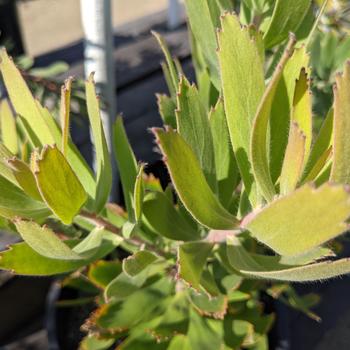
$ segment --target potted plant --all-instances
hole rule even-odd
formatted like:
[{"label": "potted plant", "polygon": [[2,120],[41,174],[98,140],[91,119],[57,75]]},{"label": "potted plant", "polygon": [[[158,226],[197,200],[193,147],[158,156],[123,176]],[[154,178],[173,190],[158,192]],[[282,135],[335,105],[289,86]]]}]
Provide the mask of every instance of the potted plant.
[{"label": "potted plant", "polygon": [[[289,31],[297,32],[309,9],[309,1],[277,1],[262,33],[249,26],[242,26],[237,15],[230,13],[218,17],[226,2],[187,0],[198,88],[183,76],[178,62],[172,59],[161,36],[155,34],[164,51],[167,65],[163,65],[171,96],[159,95],[158,102],[166,127],[152,130],[156,143],[170,174],[171,184],[164,189],[158,180],[145,172],[146,165],[137,163],[127,138],[121,117],[117,118],[114,128],[114,150],[120,174],[126,209],[108,201],[112,185],[111,162],[99,114],[99,103],[95,93],[92,74],[85,84],[87,108],[96,154],[96,172],[91,171],[69,137],[71,81],[67,81],[62,89],[60,116],[59,122],[32,96],[21,75],[5,51],[1,52],[0,69],[12,106],[2,101],[1,109],[3,133],[0,148],[0,212],[3,226],[19,234],[23,240],[0,253],[0,268],[21,275],[66,275],[62,284],[85,292],[79,299],[61,301],[61,305],[97,305],[81,327],[87,334],[80,344],[81,349],[107,349],[113,347],[124,349],[268,349],[267,334],[274,320],[273,314],[264,311],[263,295],[269,294],[314,317],[309,308],[318,300],[313,296],[298,297],[289,282],[320,281],[350,272],[350,259],[335,259],[330,241],[347,231],[347,220],[350,214],[348,129],[350,66],[346,63],[343,75],[338,75],[334,89],[334,105],[315,139],[312,134],[312,113],[307,49]],[[271,74],[264,69],[266,55],[271,62]],[[282,56],[272,48],[280,44],[285,47]],[[289,25],[281,28],[281,18]]]}]

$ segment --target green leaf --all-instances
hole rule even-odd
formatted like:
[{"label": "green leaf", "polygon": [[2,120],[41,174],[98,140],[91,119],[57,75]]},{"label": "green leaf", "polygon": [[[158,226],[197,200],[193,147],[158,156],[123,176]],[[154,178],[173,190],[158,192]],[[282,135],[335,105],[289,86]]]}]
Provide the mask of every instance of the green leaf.
[{"label": "green leaf", "polygon": [[95,197],[95,209],[98,213],[101,211],[108,200],[112,184],[112,173],[111,162],[104,131],[100,115],[99,103],[96,95],[93,74],[91,74],[85,83],[86,93],[87,109],[93,136],[93,141],[96,152],[97,182]]},{"label": "green leaf", "polygon": [[334,87],[334,123],[333,146],[333,161],[330,180],[337,183],[350,184],[350,169],[349,165],[350,159],[350,140],[349,136],[350,130],[350,62],[346,62],[343,74],[336,76],[336,84]]},{"label": "green leaf", "polygon": [[[77,174],[79,174],[79,178],[85,190],[91,198],[94,198],[96,190],[96,185],[93,174],[91,170],[86,162],[73,142],[68,138],[68,143],[66,159],[67,159],[73,170]],[[42,115],[50,129],[55,141],[56,145],[62,145],[62,133],[55,119],[50,113],[47,108],[43,108],[40,104],[37,104],[41,111]]]},{"label": "green leaf", "polygon": [[218,55],[220,66],[220,71],[225,109],[228,127],[233,148],[244,185],[249,196],[251,203],[255,206],[258,202],[259,197],[253,179],[250,163],[250,137],[252,122],[265,88],[263,69],[257,46],[251,39],[247,28],[241,28],[240,24],[236,15],[226,14],[221,18],[222,28],[218,35],[219,47]]},{"label": "green leaf", "polygon": [[142,250],[144,251],[139,251],[134,254],[123,260],[123,270],[127,275],[132,277],[137,275],[154,262],[159,258],[152,253],[148,251]]},{"label": "green leaf", "polygon": [[36,165],[35,176],[40,193],[42,197],[48,206],[53,212],[63,223],[68,224],[72,223],[73,218],[78,214],[81,208],[87,200],[87,196],[85,191],[76,175],[63,155],[55,146],[46,146],[43,150],[40,158],[36,160]]},{"label": "green leaf", "polygon": [[8,56],[5,49],[2,49],[0,53],[0,70],[12,104],[15,110],[16,114],[21,115],[33,131],[34,129],[36,135],[42,144],[51,144],[55,142],[48,127],[43,118],[35,100],[32,95],[20,73],[13,62]]},{"label": "green leaf", "polygon": [[141,219],[142,213],[142,209],[144,196],[144,192],[143,175],[144,164],[141,164],[136,178],[134,189],[133,201],[135,218],[137,222]]},{"label": "green leaf", "polygon": [[288,143],[283,164],[280,179],[280,193],[285,195],[293,191],[296,187],[302,172],[304,162],[305,146],[306,139],[305,135],[299,127],[299,126],[296,122],[292,122],[290,129]]},{"label": "green leaf", "polygon": [[184,205],[197,221],[207,227],[215,229],[227,229],[234,228],[237,224],[237,219],[224,209],[211,190],[203,174],[198,161],[194,153],[179,134],[172,130],[166,132],[160,129],[153,129],[154,134],[156,135],[157,141],[165,158],[166,163],[174,185],[181,200]]},{"label": "green leaf", "polygon": [[288,138],[290,123],[290,116],[293,105],[294,96],[296,81],[300,76],[300,72],[303,67],[307,68],[307,72],[309,73],[308,65],[309,57],[304,46],[295,49],[293,55],[288,61],[284,69],[277,88],[275,94],[272,106],[270,120],[270,171],[273,182],[275,182],[280,175],[281,170]]},{"label": "green leaf", "polygon": [[308,11],[311,4],[311,0],[277,0],[274,9],[271,20],[267,29],[264,35],[265,48],[270,48],[282,42],[287,38],[289,33],[291,32],[295,33],[303,21]]},{"label": "green leaf", "polygon": [[208,257],[213,249],[213,244],[206,242],[190,242],[182,244],[179,248],[178,255],[179,272],[179,276],[183,279],[192,287],[199,290],[200,286],[201,276]]},{"label": "green leaf", "polygon": [[296,41],[294,36],[291,36],[286,49],[272,77],[259,105],[253,124],[251,138],[251,155],[252,167],[255,179],[263,196],[267,201],[271,201],[276,193],[270,172],[269,163],[268,140],[268,128],[273,100],[280,80],[282,76],[283,70],[288,60],[291,56]]},{"label": "green leaf", "polygon": [[19,187],[19,185],[13,173],[6,163],[6,160],[15,156],[8,150],[4,144],[0,143],[0,175],[12,183],[16,186]]},{"label": "green leaf", "polygon": [[190,290],[190,299],[193,305],[202,316],[209,316],[213,317],[217,319],[223,319],[226,313],[228,305],[227,297],[223,295],[212,297],[202,293],[198,293]]},{"label": "green leaf", "polygon": [[82,258],[70,248],[61,240],[58,237],[51,229],[45,226],[42,227],[36,223],[31,221],[26,221],[16,218],[14,222],[18,232],[19,232],[25,242],[33,249],[42,256],[47,257],[52,259],[67,260],[78,260]]},{"label": "green leaf", "polygon": [[70,106],[71,92],[72,78],[68,78],[65,82],[64,86],[61,87],[61,98],[60,113],[60,117],[62,133],[62,141],[61,150],[64,156],[66,157],[67,153],[69,134],[70,116]]},{"label": "green leaf", "polygon": [[173,99],[163,94],[157,94],[156,97],[157,97],[157,101],[159,112],[165,125],[168,125],[175,129],[177,128],[176,118],[175,113],[176,105]]},{"label": "green leaf", "polygon": [[79,350],[107,350],[111,348],[115,341],[114,339],[101,339],[97,336],[91,335],[87,335],[81,342],[79,346]]},{"label": "green leaf", "polygon": [[88,273],[88,277],[90,281],[96,285],[101,288],[105,288],[108,284],[122,272],[122,264],[118,261],[112,261],[100,260],[90,265]]},{"label": "green leaf", "polygon": [[[52,259],[42,256],[34,250],[25,242],[12,245],[10,248],[0,253],[0,269],[9,270],[20,275],[26,275],[45,276],[65,273],[76,270],[81,267],[89,264],[94,261],[102,258],[115,249],[120,240],[116,240],[115,236],[103,230],[102,239],[99,244],[98,250],[95,250],[94,254],[85,259],[75,260],[64,260]],[[65,243],[72,248],[78,241],[66,241]]]},{"label": "green leaf", "polygon": [[179,76],[175,65],[168,48],[166,43],[163,37],[158,33],[154,31],[151,31],[151,32],[157,40],[162,50],[165,57],[169,74],[169,83],[171,84],[171,88],[168,89],[171,91],[172,93],[172,91],[176,92],[179,81]]},{"label": "green leaf", "polygon": [[217,48],[216,30],[219,26],[219,16],[215,16],[212,11],[211,4],[214,1],[208,0],[204,0],[199,2],[195,0],[186,0],[185,3],[190,26],[192,32],[209,69],[211,78],[213,83],[218,90],[220,90],[220,80],[218,60],[216,52]]},{"label": "green leaf", "polygon": [[242,221],[242,226],[250,231],[252,235],[281,255],[292,256],[304,253],[322,244],[346,231],[347,227],[346,221],[350,213],[350,201],[349,194],[344,187],[326,184],[316,189],[307,184],[288,195],[277,199],[259,211],[248,216]]},{"label": "green leaf", "polygon": [[301,69],[299,78],[296,82],[294,95],[292,112],[291,116],[291,120],[297,122],[301,131],[305,136],[305,152],[304,161],[306,162],[309,156],[311,146],[312,136],[312,106],[310,85],[305,68]]},{"label": "green leaf", "polygon": [[114,151],[121,179],[125,203],[130,222],[131,221],[134,221],[133,198],[134,188],[137,175],[138,171],[137,163],[129,142],[123,125],[123,119],[119,116],[116,121],[114,127],[114,133],[113,137],[114,145]]},{"label": "green leaf", "polygon": [[326,261],[318,263],[301,266],[296,266],[292,267],[278,263],[278,257],[254,255],[249,254],[240,244],[237,238],[233,238],[228,242],[227,249],[227,255],[232,267],[247,277],[296,282],[314,281],[327,279],[345,274],[350,273],[350,259],[341,259],[334,261]]},{"label": "green leaf", "polygon": [[216,177],[218,184],[218,192],[221,203],[227,208],[232,200],[234,191],[238,184],[240,178],[234,154],[233,155],[232,147],[230,143],[229,135],[224,108],[223,101],[221,98],[215,107],[211,111],[209,115],[210,126],[213,138],[214,151],[215,155]]},{"label": "green leaf", "polygon": [[304,174],[302,180],[306,182],[306,178],[308,178],[314,168],[318,169],[318,173],[323,169],[319,169],[320,167],[325,165],[325,161],[323,164],[320,164],[320,160],[322,157],[327,159],[330,152],[332,148],[333,137],[333,109],[330,109],[329,113],[328,113],[326,118],[323,123],[320,131],[312,147],[309,158],[304,170]]},{"label": "green leaf", "polygon": [[147,269],[140,273],[134,276],[130,276],[123,272],[121,273],[114,279],[109,283],[104,292],[104,296],[106,301],[110,301],[111,299],[118,300],[124,299],[128,297],[132,294],[139,290],[146,280],[148,276],[148,271]]},{"label": "green leaf", "polygon": [[22,190],[6,179],[0,175],[0,216],[10,219],[18,216],[29,219],[40,219],[45,218],[51,214],[44,203],[37,201],[27,196]]},{"label": "green leaf", "polygon": [[[185,241],[194,240],[199,238],[199,234],[186,220],[175,208],[173,203],[169,200],[165,194],[161,192],[152,192],[146,194],[143,206],[143,221],[147,227],[161,236],[163,236],[172,240],[181,240]],[[172,224],[176,222],[176,225]]]},{"label": "green leaf", "polygon": [[166,349],[169,350],[180,350],[178,349],[187,350],[192,350],[191,346],[190,345],[188,337],[185,335],[178,334],[180,335],[175,335],[172,339],[168,348]]},{"label": "green leaf", "polygon": [[7,159],[7,163],[18,183],[25,193],[30,197],[38,201],[42,201],[42,199],[38,189],[34,175],[28,165],[22,161],[14,157],[14,158]]},{"label": "green leaf", "polygon": [[177,105],[176,116],[178,131],[185,141],[191,148],[198,160],[208,183],[215,193],[217,187],[215,173],[215,164],[213,142],[209,122],[205,108],[202,103],[201,98],[195,85],[191,85],[185,77],[181,76],[177,98]]},{"label": "green leaf", "polygon": [[15,119],[8,103],[5,99],[0,102],[0,124],[1,138],[4,145],[14,154],[18,154],[18,140]]}]

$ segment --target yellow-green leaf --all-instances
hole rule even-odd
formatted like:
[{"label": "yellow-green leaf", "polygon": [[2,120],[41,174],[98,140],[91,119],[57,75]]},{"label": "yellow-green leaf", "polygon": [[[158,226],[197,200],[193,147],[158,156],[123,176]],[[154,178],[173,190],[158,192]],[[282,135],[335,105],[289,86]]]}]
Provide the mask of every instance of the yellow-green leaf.
[{"label": "yellow-green leaf", "polygon": [[108,200],[112,184],[112,174],[111,161],[106,141],[105,134],[101,120],[100,113],[99,103],[96,95],[93,77],[92,73],[89,78],[85,83],[87,108],[93,137],[93,142],[96,153],[96,176],[97,180],[96,191],[94,199],[95,201],[95,209],[98,213],[101,211]]},{"label": "yellow-green leaf", "polygon": [[177,105],[176,116],[178,132],[180,134],[196,155],[208,183],[214,192],[216,192],[217,186],[215,172],[215,164],[213,142],[208,118],[205,107],[202,103],[200,96],[196,87],[193,83],[192,86],[185,77],[181,77],[177,97]]},{"label": "yellow-green leaf", "polygon": [[125,204],[130,222],[135,221],[134,215],[133,204],[133,200],[134,188],[137,175],[138,171],[137,162],[127,137],[122,118],[118,116],[114,126],[113,140],[114,148],[114,155],[115,155],[120,175],[124,198]]},{"label": "yellow-green leaf", "polygon": [[44,203],[37,201],[29,197],[18,187],[11,182],[4,178],[5,177],[0,176],[0,216],[11,219],[17,216],[30,219],[40,219],[45,218],[51,214]]},{"label": "yellow-green leaf", "polygon": [[291,35],[288,45],[277,67],[263,96],[257,111],[252,128],[251,139],[251,155],[252,167],[255,179],[263,196],[267,201],[271,201],[276,193],[270,172],[269,162],[268,141],[268,128],[271,112],[271,108],[277,87],[282,76],[283,70],[288,60],[291,56],[296,41],[294,36]]},{"label": "yellow-green leaf", "polygon": [[302,173],[304,161],[305,147],[306,138],[304,134],[301,130],[296,122],[292,122],[290,128],[288,143],[283,164],[280,179],[280,193],[284,195],[289,193],[293,191],[296,187],[299,179]]},{"label": "yellow-green leaf", "polygon": [[252,235],[275,251],[279,254],[289,256],[299,255],[308,251],[320,245],[341,234],[347,230],[346,220],[350,217],[350,196],[347,190],[343,186],[326,184],[314,189],[311,185],[307,184],[286,196],[277,199],[262,209],[247,216],[242,222],[242,226],[250,231]]},{"label": "yellow-green leaf", "polygon": [[50,131],[43,118],[35,100],[20,73],[13,62],[8,56],[4,48],[2,49],[0,55],[0,70],[12,104],[15,110],[16,114],[21,115],[33,131],[34,129],[36,135],[42,144],[50,144],[54,142],[53,138]]},{"label": "yellow-green leaf", "polygon": [[67,260],[76,260],[83,259],[62,241],[58,237],[51,229],[45,226],[42,227],[36,223],[32,221],[26,221],[19,219],[15,219],[14,222],[17,229],[20,234],[25,242],[34,250],[41,255],[52,259]]},{"label": "yellow-green leaf", "polygon": [[61,94],[60,117],[61,121],[62,139],[62,146],[61,150],[64,156],[68,155],[67,154],[68,142],[69,136],[70,114],[70,104],[71,92],[72,78],[68,78],[65,82],[64,86],[62,86],[61,90]]},{"label": "yellow-green leaf", "polygon": [[323,163],[322,158],[327,158],[327,154],[329,154],[332,148],[333,137],[333,108],[331,108],[326,117],[323,123],[320,131],[311,149],[310,155],[307,163],[305,167],[303,176],[302,181],[308,181],[305,179],[313,179],[315,175],[310,175],[312,171],[314,173],[316,172],[312,169],[320,169],[316,175],[321,171],[320,166],[322,162],[324,167],[325,162]]},{"label": "yellow-green leaf", "polygon": [[257,45],[250,37],[249,30],[241,27],[237,16],[233,14],[226,14],[221,18],[222,28],[218,35],[219,48],[218,55],[220,66],[220,71],[225,110],[231,141],[243,182],[251,203],[255,206],[258,202],[259,197],[255,186],[250,164],[250,136],[252,123],[265,88],[263,69]]},{"label": "yellow-green leaf", "polygon": [[331,278],[350,273],[350,259],[341,259],[333,261],[326,261],[300,266],[292,266],[284,265],[279,262],[279,257],[275,256],[252,255],[247,252],[240,244],[237,238],[233,237],[227,244],[227,256],[232,267],[247,277],[264,279],[296,282],[317,281]]},{"label": "yellow-green leaf", "polygon": [[301,47],[295,49],[293,55],[288,61],[284,69],[279,83],[277,88],[272,106],[270,120],[270,171],[273,182],[275,182],[280,175],[281,170],[284,157],[284,154],[288,139],[288,132],[290,125],[290,116],[293,105],[294,94],[296,82],[300,75],[300,71],[304,66],[307,70],[308,75],[309,73],[308,63],[309,61],[309,56],[304,45]]},{"label": "yellow-green leaf", "polygon": [[144,164],[141,164],[137,175],[134,188],[134,192],[133,201],[135,217],[136,221],[140,221],[142,214],[142,210],[144,194],[143,175]]},{"label": "yellow-green leaf", "polygon": [[350,62],[346,62],[343,74],[336,76],[336,84],[334,88],[334,122],[333,145],[333,162],[330,179],[332,181],[337,183],[350,184],[350,139],[349,134],[350,136]]},{"label": "yellow-green leaf", "polygon": [[310,84],[307,75],[306,68],[301,69],[299,78],[296,82],[293,102],[293,106],[291,116],[291,120],[297,122],[298,125],[305,137],[305,151],[304,162],[306,162],[308,158],[310,152],[312,137],[312,108],[311,93],[309,85]]},{"label": "yellow-green leaf", "polygon": [[18,154],[18,139],[15,119],[8,103],[5,99],[0,102],[0,124],[1,138],[4,145],[14,154]]},{"label": "yellow-green leaf", "polygon": [[238,222],[236,218],[227,211],[220,203],[213,193],[206,180],[201,169],[199,162],[191,149],[179,134],[172,130],[166,131],[159,129],[152,129],[155,135],[162,152],[173,183],[182,202],[186,208],[198,222],[209,228],[218,229],[228,229],[236,227]]},{"label": "yellow-green leaf", "polygon": [[40,201],[42,200],[40,193],[38,189],[36,181],[33,173],[28,165],[22,161],[14,157],[7,160],[8,165],[16,179],[18,183],[21,187],[25,193],[34,199]]},{"label": "yellow-green leaf", "polygon": [[48,206],[61,221],[66,224],[71,224],[73,219],[79,212],[81,208],[87,200],[87,195],[78,178],[61,152],[54,146],[46,146],[43,150],[40,158],[36,162],[37,171],[35,172],[35,176],[41,196]]}]

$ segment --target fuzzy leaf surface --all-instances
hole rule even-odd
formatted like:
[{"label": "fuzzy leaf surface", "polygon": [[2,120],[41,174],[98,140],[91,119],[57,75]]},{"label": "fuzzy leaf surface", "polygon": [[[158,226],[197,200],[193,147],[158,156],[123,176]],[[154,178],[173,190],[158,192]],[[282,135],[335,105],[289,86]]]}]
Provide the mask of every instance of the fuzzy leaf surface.
[{"label": "fuzzy leaf surface", "polygon": [[208,117],[195,84],[191,85],[186,78],[181,77],[179,88],[179,93],[177,97],[177,106],[176,115],[178,130],[179,133],[190,147],[196,155],[208,183],[214,192],[216,192],[216,187],[215,164],[213,142]]},{"label": "fuzzy leaf surface", "polygon": [[[147,193],[143,205],[143,220],[146,226],[156,233],[172,240],[188,241],[197,239],[199,238],[199,234],[192,226],[188,224],[186,220],[174,206],[174,205],[163,192],[153,192],[151,193]],[[177,225],[173,225],[175,221]]]},{"label": "fuzzy leaf surface", "polygon": [[222,17],[221,22],[222,28],[218,35],[219,48],[218,55],[220,66],[220,71],[225,110],[230,137],[233,148],[244,185],[253,206],[258,203],[258,196],[251,171],[250,158],[250,136],[252,123],[265,88],[263,68],[257,47],[250,37],[248,29],[242,28],[236,15],[227,14]]},{"label": "fuzzy leaf surface", "polygon": [[29,197],[18,187],[0,175],[0,216],[11,219],[17,216],[29,219],[36,219],[45,218],[50,215],[50,213],[45,204],[39,201],[33,199]]},{"label": "fuzzy leaf surface", "polygon": [[300,266],[292,266],[284,265],[279,263],[279,258],[275,257],[249,254],[240,244],[236,238],[234,238],[228,242],[227,249],[227,253],[229,261],[232,267],[247,277],[295,282],[317,281],[331,278],[350,273],[350,259],[341,259],[334,261],[327,261]]},{"label": "fuzzy leaf surface", "polygon": [[184,205],[197,221],[207,227],[215,229],[228,229],[237,226],[237,219],[232,215],[223,207],[215,196],[208,184],[204,176],[199,163],[194,153],[189,146],[178,133],[172,130],[166,131],[159,129],[154,130],[162,152],[166,159],[166,163],[174,185],[181,200]]},{"label": "fuzzy leaf surface", "polygon": [[12,104],[15,110],[16,114],[21,115],[29,125],[35,132],[41,144],[52,144],[54,140],[47,125],[44,120],[38,107],[36,102],[19,71],[12,60],[8,56],[5,49],[2,49],[0,53],[0,70]]},{"label": "fuzzy leaf surface", "polygon": [[309,9],[311,4],[311,0],[277,0],[274,9],[271,20],[267,29],[264,35],[264,42],[266,48],[270,48],[280,43],[285,40],[290,32],[295,33],[303,21]]},{"label": "fuzzy leaf surface", "polygon": [[18,154],[18,137],[16,127],[15,119],[8,103],[4,98],[0,103],[0,133],[3,144],[14,154]]},{"label": "fuzzy leaf surface", "polygon": [[134,221],[133,198],[134,188],[137,175],[138,171],[137,163],[134,154],[132,150],[124,128],[122,117],[118,117],[114,126],[114,132],[113,136],[115,156],[120,174],[124,197],[126,207],[129,217],[129,221]]},{"label": "fuzzy leaf surface", "polygon": [[96,152],[97,181],[95,197],[95,209],[97,213],[101,211],[108,200],[112,184],[112,175],[111,162],[101,118],[99,103],[96,95],[94,82],[91,74],[89,78],[85,83],[88,114],[93,136],[93,141]]},{"label": "fuzzy leaf surface", "polygon": [[67,260],[78,260],[82,258],[70,248],[49,228],[44,226],[42,227],[36,223],[32,221],[25,221],[17,218],[14,222],[17,229],[20,234],[25,242],[33,249],[42,256],[47,257],[52,259]]},{"label": "fuzzy leaf surface", "polygon": [[198,290],[199,290],[201,278],[202,273],[208,257],[211,252],[213,248],[213,244],[206,242],[190,242],[180,245],[178,255],[179,273],[180,277],[186,281],[189,285]]},{"label": "fuzzy leaf surface", "polygon": [[299,255],[308,251],[322,244],[346,231],[348,226],[345,222],[350,217],[350,197],[348,191],[342,186],[325,184],[316,189],[307,184],[286,196],[277,199],[259,211],[250,215],[243,220],[242,226],[250,231],[252,235],[275,251],[281,255],[290,256]]},{"label": "fuzzy leaf surface", "polygon": [[290,129],[288,143],[283,164],[280,179],[280,193],[284,195],[289,193],[293,191],[296,187],[299,179],[302,173],[303,165],[304,161],[305,147],[305,143],[306,139],[305,136],[300,129],[298,123],[292,122]]},{"label": "fuzzy leaf surface", "polygon": [[349,136],[350,132],[350,61],[345,64],[343,75],[337,75],[336,80],[336,84],[334,90],[334,123],[333,146],[333,162],[330,179],[332,181],[337,183],[350,184],[350,169],[349,165],[350,159],[350,140]]},{"label": "fuzzy leaf surface", "polygon": [[274,97],[285,66],[292,53],[295,43],[295,39],[292,35],[286,49],[264,93],[257,111],[253,124],[251,136],[251,155],[252,167],[255,179],[263,196],[269,203],[276,193],[270,172],[268,144],[268,128]]},{"label": "fuzzy leaf surface", "polygon": [[63,223],[68,224],[72,223],[73,219],[79,212],[81,208],[87,200],[87,195],[78,178],[61,152],[54,146],[46,146],[43,151],[40,158],[36,162],[37,170],[35,174],[36,179],[39,190],[42,197],[48,206],[53,212]]}]

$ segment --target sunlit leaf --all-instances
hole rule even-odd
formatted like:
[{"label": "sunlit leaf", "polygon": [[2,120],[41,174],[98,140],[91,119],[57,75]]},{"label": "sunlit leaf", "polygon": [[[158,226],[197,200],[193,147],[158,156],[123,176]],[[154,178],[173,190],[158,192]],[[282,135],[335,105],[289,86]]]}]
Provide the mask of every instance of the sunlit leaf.
[{"label": "sunlit leaf", "polygon": [[130,222],[131,221],[134,221],[133,199],[134,187],[138,171],[137,164],[135,157],[130,145],[123,125],[123,121],[121,117],[117,117],[116,124],[115,122],[113,140],[114,144],[114,151],[121,179],[125,203]]},{"label": "sunlit leaf", "polygon": [[157,94],[157,100],[159,112],[165,125],[168,125],[175,129],[177,128],[175,113],[176,105],[173,99],[163,94]]},{"label": "sunlit leaf", "polygon": [[55,147],[48,146],[44,148],[40,157],[36,162],[36,167],[35,176],[41,196],[48,206],[61,221],[66,224],[70,224],[81,208],[87,200],[87,196],[80,182],[62,153]]},{"label": "sunlit leaf", "polygon": [[0,216],[11,219],[17,216],[30,219],[36,219],[45,218],[50,215],[50,213],[45,204],[39,201],[37,201],[29,197],[18,187],[0,175]]},{"label": "sunlit leaf", "polygon": [[196,155],[207,181],[211,188],[215,193],[217,187],[215,173],[215,164],[213,142],[208,117],[195,84],[191,85],[185,77],[181,77],[179,87],[177,98],[177,105],[176,116],[178,132]]},{"label": "sunlit leaf", "polygon": [[136,178],[134,189],[133,201],[135,217],[136,221],[140,221],[142,214],[142,207],[143,205],[144,193],[143,174],[144,164],[141,164],[139,168],[138,174]]},{"label": "sunlit leaf", "polygon": [[286,196],[277,199],[259,211],[249,215],[243,220],[242,225],[250,231],[252,235],[281,255],[292,256],[304,253],[322,244],[346,231],[347,227],[346,221],[350,215],[350,199],[349,194],[345,187],[325,184],[316,189],[307,184]]},{"label": "sunlit leaf", "polygon": [[215,107],[211,111],[209,117],[210,124],[213,140],[215,158],[216,176],[218,183],[218,193],[221,203],[227,208],[232,200],[233,194],[235,189],[238,184],[240,178],[236,162],[230,142],[228,129],[224,109],[223,100],[220,99]]},{"label": "sunlit leaf", "polygon": [[226,14],[221,18],[222,28],[218,35],[219,47],[218,54],[225,110],[230,137],[242,179],[250,200],[254,207],[258,202],[258,198],[257,190],[254,184],[250,163],[250,135],[252,123],[265,88],[263,68],[257,47],[250,37],[248,29],[241,27],[236,15]]},{"label": "sunlit leaf", "polygon": [[294,36],[291,36],[286,49],[266,89],[259,106],[253,123],[251,138],[251,155],[252,167],[255,179],[263,196],[267,201],[271,201],[276,193],[270,172],[269,162],[268,141],[268,128],[271,112],[272,104],[278,84],[282,76],[282,72],[292,53],[296,41]]},{"label": "sunlit leaf", "polygon": [[26,84],[19,71],[13,62],[8,56],[5,49],[2,49],[0,55],[0,70],[12,104],[16,113],[24,118],[32,130],[35,130],[36,135],[42,144],[52,144],[54,140],[48,127],[44,121],[36,102]]},{"label": "sunlit leaf", "polygon": [[178,133],[172,130],[166,131],[159,129],[153,129],[162,152],[165,157],[166,164],[170,173],[173,183],[182,202],[186,208],[193,216],[196,220],[205,226],[215,229],[228,229],[237,226],[237,219],[222,207],[222,206],[211,190],[204,176],[199,163],[194,153]]},{"label": "sunlit leaf", "polygon": [[22,161],[16,158],[7,158],[7,163],[18,183],[25,193],[29,196],[36,200],[41,201],[42,199],[33,173],[28,165]]},{"label": "sunlit leaf", "polygon": [[334,122],[333,145],[333,162],[330,179],[334,182],[339,183],[350,184],[350,169],[349,165],[350,157],[350,140],[349,136],[350,130],[350,62],[346,62],[343,74],[336,76],[336,84],[334,88]]},{"label": "sunlit leaf", "polygon": [[9,104],[5,98],[0,103],[0,133],[3,144],[14,154],[18,154],[18,138],[15,119],[11,110]]},{"label": "sunlit leaf", "polygon": [[91,74],[89,78],[85,83],[87,108],[93,137],[93,141],[96,152],[96,173],[97,181],[95,197],[95,209],[98,213],[102,210],[108,199],[112,184],[112,173],[111,162],[106,140],[105,134],[101,120],[99,103],[96,95],[93,75]]},{"label": "sunlit leaf", "polygon": [[295,189],[302,172],[304,162],[305,146],[306,137],[296,122],[292,122],[290,128],[288,143],[283,164],[280,179],[280,194],[287,194],[291,192]]},{"label": "sunlit leaf", "polygon": [[78,260],[82,258],[70,248],[49,228],[44,226],[42,227],[36,223],[31,221],[25,221],[17,218],[14,222],[17,229],[20,234],[25,242],[33,249],[42,256],[53,259],[66,260]]},{"label": "sunlit leaf", "polygon": [[71,92],[72,78],[68,78],[65,82],[61,89],[61,96],[60,113],[62,136],[62,141],[61,150],[64,156],[68,155],[67,154],[68,141],[69,137],[70,115],[70,104]]}]

